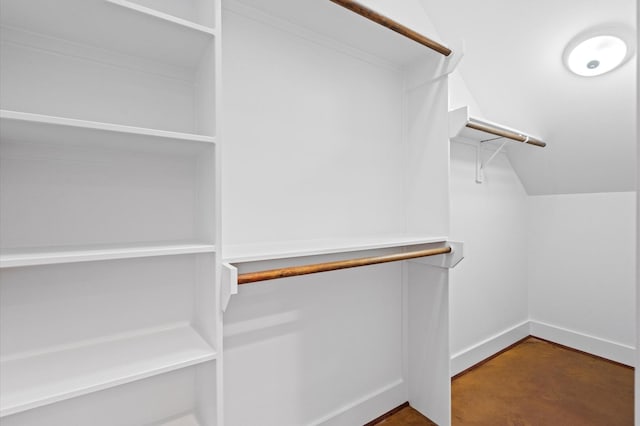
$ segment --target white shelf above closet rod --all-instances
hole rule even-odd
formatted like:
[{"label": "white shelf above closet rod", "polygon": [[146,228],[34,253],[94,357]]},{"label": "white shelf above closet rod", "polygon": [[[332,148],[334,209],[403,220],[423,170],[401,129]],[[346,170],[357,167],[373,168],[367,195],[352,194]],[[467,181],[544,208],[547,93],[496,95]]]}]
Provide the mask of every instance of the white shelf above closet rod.
[{"label": "white shelf above closet rod", "polygon": [[397,33],[429,48],[445,56],[451,56],[452,50],[441,44],[381,14],[363,5],[356,1],[350,0],[329,0],[380,25],[384,26]]},{"label": "white shelf above closet rod", "polygon": [[468,140],[482,142],[503,138],[532,145],[539,147],[546,147],[546,143],[539,138],[512,128],[486,120],[470,116],[468,107],[465,106],[449,112],[449,117],[450,139]]},{"label": "white shelf above closet rod", "polygon": [[238,284],[247,284],[255,282],[276,279],[344,269],[405,260],[450,253],[453,249],[449,246],[444,247],[412,251],[388,255],[353,259],[313,264],[282,268],[246,273],[238,275]]},{"label": "white shelf above closet rod", "polygon": [[[539,138],[520,131],[485,120],[472,117],[469,114],[468,107],[463,107],[449,112],[449,118],[450,136],[451,140],[477,142],[476,169],[476,183],[484,183],[484,171],[488,165],[506,145],[509,140],[544,148],[547,144]],[[504,139],[501,144],[492,154],[488,159],[483,161],[482,157],[483,145],[486,142],[492,142],[500,139]]]},{"label": "white shelf above closet rod", "polygon": [[506,138],[519,142],[521,142],[539,147],[545,147],[546,143],[534,137],[518,132],[512,130],[493,123],[475,118],[470,118],[466,126],[468,128],[491,134],[499,137]]}]

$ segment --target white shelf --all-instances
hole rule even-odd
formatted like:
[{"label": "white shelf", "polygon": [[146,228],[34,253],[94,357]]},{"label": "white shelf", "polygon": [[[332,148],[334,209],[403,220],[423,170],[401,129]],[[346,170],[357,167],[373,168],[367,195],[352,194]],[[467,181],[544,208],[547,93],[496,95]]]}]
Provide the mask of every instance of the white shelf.
[{"label": "white shelf", "polygon": [[213,36],[215,36],[215,29],[175,16],[129,1],[125,0],[103,0],[106,2],[129,9],[134,12],[153,17],[166,21],[171,24],[173,24],[187,28]]},{"label": "white shelf", "polygon": [[468,124],[478,124],[482,127],[496,131],[503,131],[524,137],[528,137],[536,141],[540,141],[540,138],[530,135],[527,133],[501,124],[471,116],[469,112],[469,108],[465,106],[449,112],[449,136],[452,141],[467,143],[486,142],[490,142],[494,140],[500,140],[496,144],[506,139],[490,132],[469,127]]},{"label": "white shelf", "polygon": [[158,426],[200,426],[200,425],[196,418],[193,414],[188,414],[178,418],[168,421],[160,423]]},{"label": "white shelf", "polygon": [[0,416],[6,416],[41,406],[153,376],[215,359],[216,353],[189,324],[180,324],[168,327],[99,339],[79,344],[55,348],[37,353],[23,354],[3,358],[0,363],[0,367],[2,371],[0,385]]},{"label": "white shelf", "polygon": [[208,136],[159,130],[83,120],[5,110],[0,110],[0,137],[4,140],[15,140],[32,142],[66,143],[73,141],[91,143],[115,144],[115,138],[119,145],[128,146],[135,144],[153,143],[160,141],[189,142],[215,143],[215,138]]},{"label": "white shelf", "polygon": [[124,0],[60,0],[53,2],[46,0],[3,0],[1,24],[8,26],[122,53],[189,68],[195,68],[200,60],[202,52],[215,35],[216,30]]},{"label": "white shelf", "polygon": [[214,253],[216,249],[215,245],[209,244],[185,243],[172,244],[117,246],[71,247],[26,249],[6,251],[0,254],[0,268],[5,268],[80,262],[123,259],[147,257],[204,253]]},{"label": "white shelf", "polygon": [[447,241],[447,236],[421,236],[398,234],[375,237],[344,239],[331,239],[283,242],[264,244],[240,245],[228,245],[223,247],[223,258],[226,263],[237,263],[288,258],[369,250],[420,245]]},{"label": "white shelf", "polygon": [[[371,21],[327,0],[226,0],[222,6],[228,10],[265,22],[283,26],[295,33],[299,33],[304,36],[311,34],[315,40],[318,34],[325,44],[333,45],[337,43],[355,53],[357,51],[378,59],[389,65],[400,68],[418,59],[431,56],[441,58],[440,54],[433,52],[428,48],[389,29]],[[376,10],[384,14],[385,10]],[[423,34],[429,38],[432,34]]]}]

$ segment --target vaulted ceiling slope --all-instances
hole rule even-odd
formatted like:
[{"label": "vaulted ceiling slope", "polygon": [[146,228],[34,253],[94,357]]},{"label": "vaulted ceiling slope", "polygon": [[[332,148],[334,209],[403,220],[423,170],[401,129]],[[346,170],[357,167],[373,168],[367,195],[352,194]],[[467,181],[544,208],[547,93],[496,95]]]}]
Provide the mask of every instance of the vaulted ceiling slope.
[{"label": "vaulted ceiling slope", "polygon": [[634,0],[541,0],[533,2],[522,0],[420,0],[442,39],[464,43],[465,55],[459,67],[460,74],[487,119],[536,135],[549,143],[546,149],[516,145],[510,148],[509,156],[529,195],[550,194],[631,191],[635,190],[636,156],[636,55],[622,67],[602,76],[589,78],[575,76],[564,67],[562,57],[565,47],[576,35],[591,28],[610,24],[624,26],[636,32],[636,5]]}]

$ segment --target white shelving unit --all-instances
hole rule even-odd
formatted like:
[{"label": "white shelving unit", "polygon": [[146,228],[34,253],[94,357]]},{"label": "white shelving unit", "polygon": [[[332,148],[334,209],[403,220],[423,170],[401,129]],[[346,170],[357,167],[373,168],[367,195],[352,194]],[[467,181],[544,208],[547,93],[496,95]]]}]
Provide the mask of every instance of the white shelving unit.
[{"label": "white shelving unit", "polygon": [[[449,154],[447,116],[447,74],[457,62],[452,60],[328,0],[224,0],[223,5],[224,138],[223,201],[223,277],[224,334],[226,425],[336,424],[343,425],[363,424],[407,401],[440,425],[449,424],[448,317],[447,270],[416,262],[390,263],[235,286],[235,274],[443,246],[449,238]],[[420,21],[420,9],[388,1],[362,1],[358,2],[427,35],[431,33],[427,21]]]},{"label": "white shelving unit", "polygon": [[[45,0],[34,0],[27,2],[10,0],[3,3],[2,25],[9,28],[20,28],[34,31],[50,37],[88,45],[136,57],[142,57],[187,68],[195,68],[215,35],[214,16],[207,20],[211,25],[204,25],[152,8],[153,2],[147,3],[123,0],[65,0],[54,5]],[[186,7],[194,1],[184,1]]]},{"label": "white shelving unit", "polygon": [[57,348],[44,352],[11,357],[2,361],[4,374],[1,391],[3,411],[0,415],[5,416],[71,398],[215,359],[216,352],[189,325],[185,324],[164,330],[135,333],[124,336],[116,336],[92,342],[83,342],[80,346]]},{"label": "white shelving unit", "polygon": [[[0,221],[3,239],[0,245],[0,267],[4,267],[192,253],[215,252],[215,237],[206,217],[210,211],[204,207],[214,192],[214,183],[209,176],[199,176],[203,168],[212,167],[215,137],[180,133],[2,110],[0,114],[0,136],[4,142],[2,148],[4,162],[3,178],[7,180],[2,196],[4,217]],[[98,170],[104,170],[104,177],[115,174],[110,190],[106,181],[97,187],[86,185],[85,179]],[[199,215],[194,229],[169,230],[172,218],[182,217],[187,224]],[[156,229],[136,235],[141,220],[151,225],[154,216],[158,218]],[[183,186],[182,192],[162,194],[161,184]],[[109,196],[115,200],[101,212],[96,212],[89,200],[107,204]],[[29,192],[23,188],[39,176],[43,183]],[[56,223],[56,230],[40,217],[41,212],[47,212],[48,219]],[[50,194],[65,197],[65,203],[54,207],[55,197]],[[103,227],[103,236],[88,236]],[[131,202],[121,205],[128,191]],[[62,180],[69,189],[62,188],[55,178]],[[99,216],[107,214],[109,208],[113,209],[108,219]],[[147,175],[141,176],[139,170],[146,167]],[[148,195],[151,188],[158,194],[153,197]],[[154,173],[158,183],[149,183]],[[93,220],[85,220],[88,214],[94,214]],[[83,222],[86,232],[78,232]],[[33,200],[37,190],[42,195]],[[113,224],[107,232],[108,221]],[[140,218],[131,220],[136,213]],[[122,229],[127,220],[130,225]],[[94,167],[89,173],[86,167]],[[149,239],[146,244],[139,241]],[[102,227],[94,226],[97,221]]]},{"label": "white shelving unit", "polygon": [[190,367],[187,367],[103,390],[90,393],[2,418],[2,425],[13,426],[32,424],[65,425],[72,424],[89,424],[98,426],[121,425],[186,426],[203,425],[203,415],[213,415],[205,412],[216,410],[215,404],[209,404],[202,410],[203,404],[198,405],[197,393],[207,391],[206,377],[212,374],[212,362],[207,362]]},{"label": "white shelving unit", "polygon": [[222,327],[219,303],[220,237],[220,152],[216,117],[220,93],[220,4],[215,0],[160,1],[94,0],[28,1],[8,0],[2,4],[0,43],[0,267],[3,271],[0,286],[0,422],[4,425],[59,425],[63,424],[209,426],[222,425]]},{"label": "white shelving unit", "polygon": [[[226,0],[223,14],[221,0],[3,0],[0,22],[0,320],[0,421],[3,426],[69,425],[116,426],[226,426],[301,424],[362,424],[406,401],[442,425],[449,424],[447,265],[418,261],[386,264],[244,286],[231,299],[233,271],[389,252],[448,245],[448,205],[447,74],[457,63],[327,0]],[[412,13],[393,14],[404,7],[389,6],[391,18],[427,33],[429,27]],[[220,86],[224,62],[224,94]],[[386,2],[365,0],[377,7]]]}]

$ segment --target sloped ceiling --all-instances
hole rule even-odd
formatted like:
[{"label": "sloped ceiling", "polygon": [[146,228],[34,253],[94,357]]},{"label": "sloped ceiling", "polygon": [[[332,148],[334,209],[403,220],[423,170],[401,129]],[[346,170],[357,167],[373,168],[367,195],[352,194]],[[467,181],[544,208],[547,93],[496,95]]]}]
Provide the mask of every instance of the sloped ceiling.
[{"label": "sloped ceiling", "polygon": [[621,68],[598,77],[586,78],[573,75],[563,66],[562,57],[565,47],[576,35],[591,28],[611,24],[636,29],[636,6],[634,0],[567,0],[563,1],[541,0],[535,2],[522,0],[420,0],[442,39],[453,45],[462,41],[465,47],[465,55],[459,67],[460,74],[487,119],[536,135],[548,142],[547,148],[542,149],[510,143],[509,158],[529,194],[550,194],[629,191],[635,190],[636,156],[636,55]]}]

